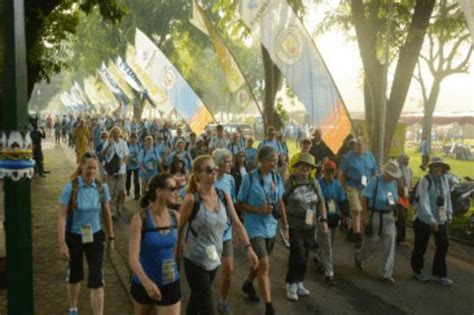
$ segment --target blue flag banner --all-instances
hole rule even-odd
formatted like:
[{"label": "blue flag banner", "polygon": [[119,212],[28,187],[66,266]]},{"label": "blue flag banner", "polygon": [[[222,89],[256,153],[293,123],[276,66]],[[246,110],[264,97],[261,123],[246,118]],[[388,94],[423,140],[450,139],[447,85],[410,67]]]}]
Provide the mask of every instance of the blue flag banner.
[{"label": "blue flag banner", "polygon": [[213,117],[198,96],[191,87],[165,55],[144,33],[137,28],[135,39],[135,58],[137,62],[150,76],[153,80],[165,93],[166,97],[175,108],[179,114],[187,123],[194,132],[201,133],[207,124],[214,121]]},{"label": "blue flag banner", "polygon": [[126,82],[138,93],[143,97],[154,107],[156,106],[143,84],[135,73],[125,60],[118,56],[116,60],[116,65],[120,73]]},{"label": "blue flag banner", "polygon": [[122,107],[126,106],[126,102],[124,93],[122,91],[110,74],[105,64],[106,63],[102,63],[101,67],[98,71],[100,77],[109,89],[119,101]]},{"label": "blue flag banner", "polygon": [[337,152],[342,145],[344,139],[351,132],[352,126],[347,110],[340,94],[315,44],[302,23],[285,0],[240,0],[240,17],[267,50],[272,60],[278,67],[286,78],[289,84],[301,103],[305,106],[310,123],[321,129],[324,141],[333,152]]}]

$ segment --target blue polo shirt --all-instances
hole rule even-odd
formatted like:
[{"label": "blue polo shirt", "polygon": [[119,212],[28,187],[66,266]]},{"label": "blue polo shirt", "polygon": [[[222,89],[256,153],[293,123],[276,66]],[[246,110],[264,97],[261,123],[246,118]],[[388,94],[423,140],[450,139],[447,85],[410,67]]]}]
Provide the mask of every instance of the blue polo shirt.
[{"label": "blue polo shirt", "polygon": [[138,162],[141,163],[146,170],[146,174],[140,170],[139,175],[141,178],[145,179],[149,179],[158,173],[158,166],[160,162],[160,158],[159,155],[153,147],[149,149],[148,150],[144,148],[140,150],[140,152],[138,156]]},{"label": "blue polo shirt", "polygon": [[255,148],[251,147],[246,147],[245,150],[246,163],[248,167],[255,168],[257,165],[257,160],[256,162],[257,155],[257,151]]},{"label": "blue polo shirt", "polygon": [[[217,180],[214,184],[215,187],[223,191],[229,195],[234,203],[236,202],[235,189],[235,182],[234,178],[230,175],[228,174],[224,174],[221,178]],[[224,236],[223,241],[227,241],[232,239],[232,227],[231,222],[228,217],[227,224],[227,225],[224,231]]]},{"label": "blue polo shirt", "polygon": [[378,168],[374,157],[371,153],[367,151],[362,155],[360,155],[354,151],[350,151],[344,158],[341,163],[340,169],[345,173],[346,184],[350,187],[355,188],[362,190],[364,187],[361,182],[362,176],[366,175],[367,181],[377,172]]},{"label": "blue polo shirt", "polygon": [[138,157],[141,149],[139,144],[137,143],[133,144],[129,143],[128,145],[129,149],[129,157],[127,166],[127,170],[135,170],[139,168],[138,161]]},{"label": "blue polo shirt", "polygon": [[[67,232],[81,235],[81,227],[88,224],[92,226],[93,234],[101,230],[101,219],[100,221],[101,209],[100,197],[95,180],[89,185],[85,184],[81,176],[78,176],[78,182],[77,205],[75,212],[67,218],[66,227]],[[72,196],[72,182],[70,181],[64,188],[60,196],[59,201],[60,205],[68,205]],[[103,186],[104,202],[109,202],[111,198],[110,199],[109,189],[107,184],[102,184]]]},{"label": "blue polo shirt", "polygon": [[[364,197],[368,199],[368,208],[375,209],[381,212],[387,212],[392,211],[394,207],[399,199],[397,184],[396,180],[391,180],[390,182],[386,182],[383,175],[378,175],[380,176],[375,176],[370,179],[362,194]],[[394,204],[392,207],[389,203],[388,194],[391,193],[394,199]]]},{"label": "blue polo shirt", "polygon": [[[284,192],[283,184],[280,176],[275,172],[263,176],[263,187],[261,184],[258,172],[258,168],[249,173],[244,175],[237,199],[240,202],[249,204],[249,205],[258,207],[268,203],[277,204],[282,197]],[[248,234],[249,238],[259,237],[268,238],[272,238],[276,236],[277,221],[272,214],[264,214],[249,212],[245,212],[244,225]]]}]

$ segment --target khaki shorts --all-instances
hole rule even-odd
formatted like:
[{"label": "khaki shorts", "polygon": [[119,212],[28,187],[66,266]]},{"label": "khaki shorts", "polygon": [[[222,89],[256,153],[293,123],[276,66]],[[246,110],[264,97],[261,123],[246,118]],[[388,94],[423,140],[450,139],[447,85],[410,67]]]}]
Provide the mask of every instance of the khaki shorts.
[{"label": "khaki shorts", "polygon": [[233,257],[233,250],[234,252],[233,245],[233,241],[232,239],[230,240],[224,241],[223,246],[222,254],[222,258],[229,257]]},{"label": "khaki shorts", "polygon": [[264,258],[268,256],[272,253],[274,247],[275,239],[276,238],[274,238],[255,237],[250,239],[250,242],[253,249],[258,258],[260,259]]},{"label": "khaki shorts", "polygon": [[346,192],[349,204],[350,210],[351,215],[356,214],[360,214],[358,213],[362,212],[363,208],[361,203],[362,191],[357,189],[358,188],[347,187]]}]

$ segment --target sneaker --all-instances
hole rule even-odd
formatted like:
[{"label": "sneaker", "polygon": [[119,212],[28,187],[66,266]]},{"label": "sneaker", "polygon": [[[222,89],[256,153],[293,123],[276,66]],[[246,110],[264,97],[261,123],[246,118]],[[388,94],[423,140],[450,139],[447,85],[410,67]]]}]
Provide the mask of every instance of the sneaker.
[{"label": "sneaker", "polygon": [[395,281],[393,277],[380,277],[380,281],[386,284],[390,285],[394,285],[395,283]]},{"label": "sneaker", "polygon": [[424,273],[420,272],[421,273],[415,273],[413,276],[417,281],[422,282],[427,282],[431,280],[430,276]]},{"label": "sneaker", "polygon": [[242,289],[243,292],[246,293],[250,301],[259,302],[260,300],[251,282],[246,281],[243,286]]},{"label": "sneaker", "polygon": [[354,256],[354,263],[356,268],[360,270],[363,270],[362,264],[362,260],[361,262],[357,257],[357,253],[355,251]]},{"label": "sneaker", "polygon": [[336,282],[334,276],[326,276],[325,279],[325,283],[330,286],[335,286],[336,284]]},{"label": "sneaker", "polygon": [[452,280],[447,277],[440,277],[442,278],[438,278],[440,279],[438,280],[441,285],[447,287],[451,286],[455,283]]},{"label": "sneaker", "polygon": [[298,287],[296,283],[292,283],[294,284],[289,284],[287,287],[287,296],[288,300],[293,301],[298,301],[298,296],[297,291],[298,293]]},{"label": "sneaker", "polygon": [[68,315],[79,315],[79,313],[77,309],[73,309],[73,310],[70,309],[68,313]]},{"label": "sneaker", "polygon": [[218,303],[217,310],[219,314],[229,314],[229,308],[230,310],[228,303],[225,301],[219,301]]},{"label": "sneaker", "polygon": [[308,296],[310,295],[310,291],[305,288],[303,284],[303,282],[299,282],[298,284],[297,282],[297,295],[300,296]]}]

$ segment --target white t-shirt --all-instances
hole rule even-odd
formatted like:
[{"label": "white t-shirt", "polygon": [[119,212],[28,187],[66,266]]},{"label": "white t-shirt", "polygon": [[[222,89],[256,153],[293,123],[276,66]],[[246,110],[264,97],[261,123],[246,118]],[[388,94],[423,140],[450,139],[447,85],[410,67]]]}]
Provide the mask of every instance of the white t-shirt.
[{"label": "white t-shirt", "polygon": [[113,143],[112,144],[107,154],[106,160],[107,162],[111,161],[115,153],[116,154],[117,154],[121,160],[121,164],[119,173],[117,174],[126,174],[126,163],[124,162],[125,156],[126,158],[129,154],[129,150],[127,144],[124,139],[119,139],[118,142],[113,141],[113,139],[108,139],[104,144],[102,152],[105,152],[105,150],[109,145],[111,141]]}]

